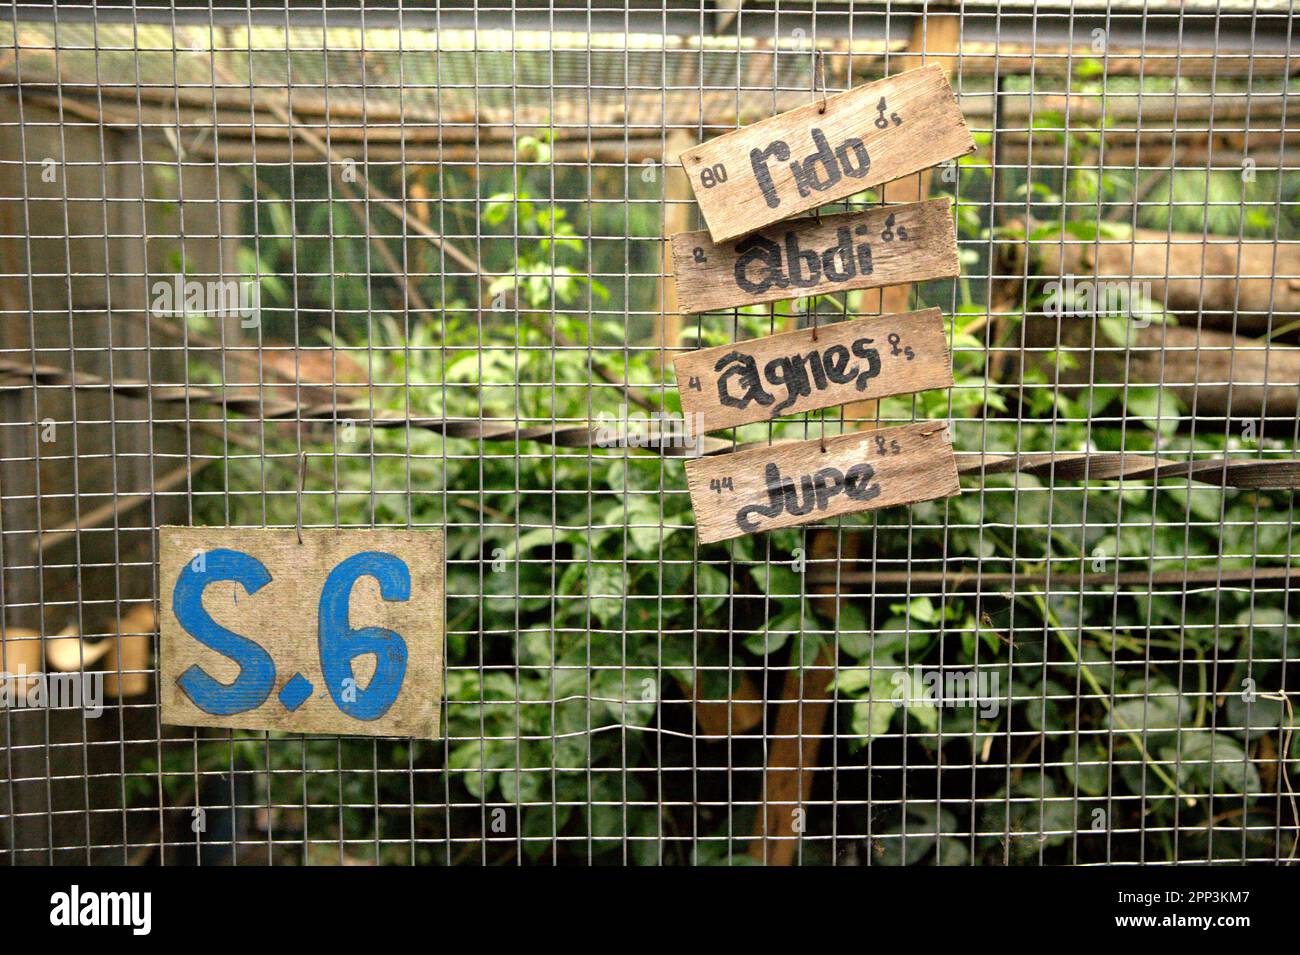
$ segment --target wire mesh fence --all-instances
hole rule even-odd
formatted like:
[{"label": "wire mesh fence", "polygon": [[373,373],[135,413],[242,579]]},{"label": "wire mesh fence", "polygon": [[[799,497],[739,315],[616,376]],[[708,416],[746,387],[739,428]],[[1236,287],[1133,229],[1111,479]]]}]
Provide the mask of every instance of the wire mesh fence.
[{"label": "wire mesh fence", "polygon": [[[962,864],[1292,862],[1297,846],[1292,565],[1300,377],[1300,236],[1291,4],[1283,2],[602,3],[508,7],[212,3],[4,5],[0,34],[0,552],[6,687],[70,676],[91,698],[72,705],[5,703],[0,771],[0,856],[8,862],[170,864]],[[446,528],[446,687],[440,740],[368,739],[168,726],[159,713],[157,527]],[[943,67],[975,138],[975,154],[828,206],[833,212],[948,195],[956,218],[962,277],[684,317],[679,315],[666,238],[703,225],[677,159],[683,149],[817,98],[923,64]],[[931,419],[951,421],[962,495],[708,545],[699,544],[682,468],[689,451],[654,439],[660,416],[680,412],[671,358],[698,347],[923,306],[941,307],[952,356],[954,387],[741,427],[706,439],[705,453]]]}]

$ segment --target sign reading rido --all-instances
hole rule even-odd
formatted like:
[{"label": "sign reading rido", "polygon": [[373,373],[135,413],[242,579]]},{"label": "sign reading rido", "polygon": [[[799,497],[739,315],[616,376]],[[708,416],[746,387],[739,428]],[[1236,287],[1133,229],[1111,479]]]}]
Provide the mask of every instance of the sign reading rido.
[{"label": "sign reading rido", "polygon": [[888,182],[974,151],[975,144],[943,70],[937,66],[926,66],[820,100],[721,136],[681,153],[683,168],[714,242],[723,242],[882,183]]},{"label": "sign reading rido", "polygon": [[164,527],[160,529],[160,649],[162,722],[170,724],[317,733],[437,738],[444,655],[444,545],[441,531],[392,529],[303,530],[300,543],[295,530]]}]

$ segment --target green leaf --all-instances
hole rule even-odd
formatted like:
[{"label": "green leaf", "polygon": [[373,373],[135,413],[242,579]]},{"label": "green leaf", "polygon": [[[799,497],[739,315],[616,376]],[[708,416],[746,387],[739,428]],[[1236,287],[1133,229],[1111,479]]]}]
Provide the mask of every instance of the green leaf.
[{"label": "green leaf", "polygon": [[1247,757],[1243,746],[1234,738],[1222,733],[1188,732],[1181,735],[1181,754],[1172,746],[1161,749],[1162,758],[1172,763],[1176,754],[1181,756],[1179,778],[1184,788],[1219,796],[1229,791],[1237,793],[1255,793],[1259,791],[1261,783],[1257,769]]},{"label": "green leaf", "polygon": [[[1192,708],[1189,701],[1177,693],[1171,685],[1161,683],[1152,685],[1143,697],[1126,699],[1114,706],[1109,723],[1112,732],[1132,732],[1149,737],[1175,732],[1188,726],[1192,717]],[[1129,689],[1129,692],[1142,692],[1141,684]]]},{"label": "green leaf", "polygon": [[701,613],[708,614],[714,612],[724,604],[729,593],[729,582],[727,576],[713,566],[699,563],[696,567],[697,582],[696,587]]},{"label": "green leaf", "polygon": [[930,598],[926,597],[916,597],[905,604],[901,603],[890,604],[890,613],[901,614],[906,614],[914,620],[926,624],[932,624],[938,621],[938,612]]},{"label": "green leaf", "polygon": [[1091,796],[1104,795],[1107,790],[1110,758],[1105,748],[1098,743],[1086,745],[1080,749],[1077,745],[1079,739],[1075,737],[1069,752],[1068,760],[1064,768],[1067,776],[1075,787],[1083,794]]},{"label": "green leaf", "polygon": [[867,688],[871,685],[873,669],[865,667],[841,668],[830,682],[828,688],[835,689],[847,695],[854,695]]},{"label": "green leaf", "polygon": [[1226,719],[1220,722],[1232,728],[1242,727],[1242,732],[1250,739],[1276,731],[1284,722],[1286,716],[1282,700],[1269,698],[1256,693],[1248,704],[1245,700],[1242,693],[1234,692],[1228,696],[1225,708]]},{"label": "green leaf", "polygon": [[851,725],[853,731],[863,744],[886,731],[894,715],[900,708],[901,694],[896,689],[896,681],[905,678],[901,667],[877,668],[856,668],[841,670],[834,682],[835,688],[844,695],[860,697],[852,708]]},{"label": "green leaf", "polygon": [[800,596],[803,592],[803,579],[787,567],[774,564],[764,564],[753,569],[752,574],[754,581],[761,591],[769,596]]},{"label": "green leaf", "polygon": [[854,604],[844,604],[838,608],[838,617],[837,624],[840,650],[857,659],[862,659],[870,656],[871,636],[865,616],[860,608]]},{"label": "green leaf", "polygon": [[853,732],[865,742],[886,732],[898,707],[892,700],[880,699],[869,695],[867,699],[855,703],[852,713],[851,725]]},{"label": "green leaf", "polygon": [[603,563],[593,562],[586,567],[587,594],[590,598],[590,604],[593,615],[607,626],[616,626],[620,623],[623,607],[623,599],[626,594],[627,579],[623,566],[615,562]]},{"label": "green leaf", "polygon": [[[908,715],[917,720],[925,730],[932,733],[938,730],[938,711],[933,701],[934,695],[927,687],[918,668],[914,668],[907,673],[906,691],[903,700]],[[896,676],[892,682],[895,689],[895,697],[899,696],[897,689],[902,680]]]},{"label": "green leaf", "polygon": [[1125,395],[1125,404],[1127,413],[1142,420],[1146,426],[1164,436],[1171,436],[1177,431],[1180,419],[1180,404],[1178,398],[1171,390],[1154,387],[1130,387]]},{"label": "green leaf", "polygon": [[784,646],[792,635],[808,625],[798,603],[794,603],[794,609],[787,610],[769,621],[764,627],[745,638],[744,645],[749,651],[761,656],[774,652]]},{"label": "green leaf", "polygon": [[541,797],[547,775],[541,771],[513,770],[498,771],[497,778],[504,801],[515,803],[535,801]]}]

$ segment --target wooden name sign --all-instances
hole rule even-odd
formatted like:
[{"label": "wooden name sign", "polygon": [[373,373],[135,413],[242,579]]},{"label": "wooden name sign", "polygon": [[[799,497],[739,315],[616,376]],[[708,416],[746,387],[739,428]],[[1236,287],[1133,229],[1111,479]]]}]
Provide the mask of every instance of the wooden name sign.
[{"label": "wooden name sign", "polygon": [[160,529],[161,685],[162,722],[172,724],[316,733],[437,738],[444,658],[444,547],[442,531],[391,529],[303,530],[301,545],[294,530],[164,527]]},{"label": "wooden name sign", "polygon": [[818,440],[785,443],[690,461],[685,467],[700,542],[709,543],[857,512],[953,496],[960,490],[946,421],[931,421],[899,427],[846,434],[826,439],[824,453]]},{"label": "wooden name sign", "polygon": [[693,435],[857,401],[952,386],[953,378],[940,309],[931,309],[839,323],[813,330],[804,329],[745,342],[687,353],[673,359],[687,432]]},{"label": "wooden name sign", "polygon": [[726,134],[681,153],[683,168],[713,239],[720,243],[817,207],[975,151],[974,142],[942,68],[934,64],[844,92]]},{"label": "wooden name sign", "polygon": [[737,242],[714,244],[705,230],[672,236],[674,278],[680,311],[691,313],[846,291],[959,276],[958,253],[950,200],[942,198],[863,211],[794,220],[762,230]]}]

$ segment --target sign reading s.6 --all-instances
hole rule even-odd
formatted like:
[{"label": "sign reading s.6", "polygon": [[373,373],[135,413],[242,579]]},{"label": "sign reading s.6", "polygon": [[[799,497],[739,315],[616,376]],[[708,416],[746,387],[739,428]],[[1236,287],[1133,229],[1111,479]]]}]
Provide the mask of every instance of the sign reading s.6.
[{"label": "sign reading s.6", "polygon": [[332,529],[303,531],[301,544],[295,530],[165,527],[160,529],[161,683],[162,718],[164,723],[314,733],[436,737],[443,680],[444,604],[443,534],[438,530]]}]

